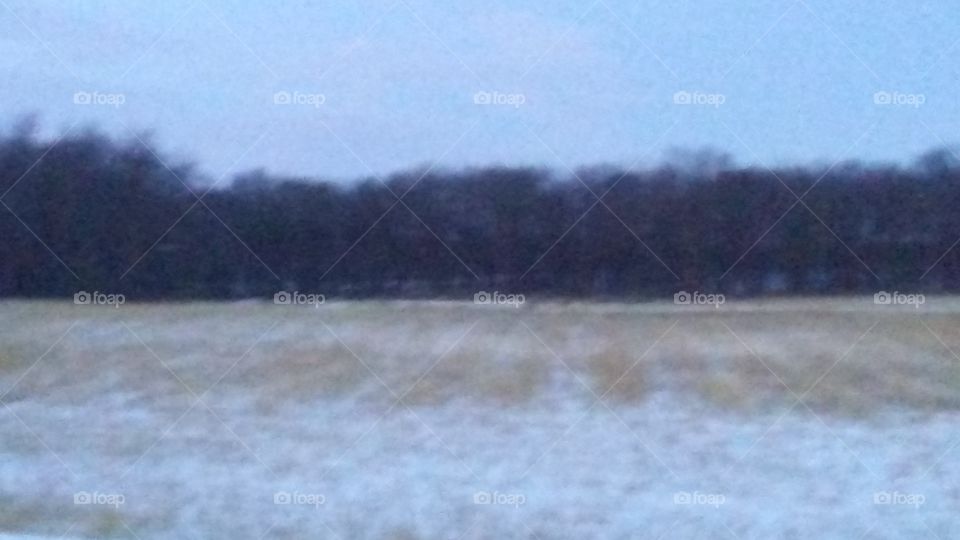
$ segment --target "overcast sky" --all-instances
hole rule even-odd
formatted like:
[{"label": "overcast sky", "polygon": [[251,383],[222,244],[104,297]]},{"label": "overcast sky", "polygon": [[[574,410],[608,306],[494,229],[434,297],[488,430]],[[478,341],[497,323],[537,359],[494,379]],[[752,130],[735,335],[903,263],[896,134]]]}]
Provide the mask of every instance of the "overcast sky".
[{"label": "overcast sky", "polygon": [[138,1],[0,0],[0,118],[8,122],[27,112],[38,112],[47,135],[94,124],[115,135],[151,130],[158,145],[171,155],[194,160],[212,177],[262,166],[273,172],[343,179],[434,163],[452,167],[493,163],[545,165],[559,170],[594,163],[656,163],[668,148],[712,146],[730,152],[739,163],[775,164],[857,158],[904,161],[927,149],[960,141],[956,81],[960,80],[960,12],[952,1],[871,2],[851,12],[849,2],[817,0],[731,2],[727,0],[666,1],[588,0],[540,2],[499,0],[476,2],[421,0],[254,1],[190,0]]}]

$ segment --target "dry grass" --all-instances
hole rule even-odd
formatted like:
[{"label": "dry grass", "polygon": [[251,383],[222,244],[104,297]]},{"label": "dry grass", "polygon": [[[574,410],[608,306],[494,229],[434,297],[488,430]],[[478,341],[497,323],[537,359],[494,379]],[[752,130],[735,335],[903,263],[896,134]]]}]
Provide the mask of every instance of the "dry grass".
[{"label": "dry grass", "polygon": [[[27,502],[18,501],[16,497],[6,497],[0,494],[0,536],[7,531],[20,534],[40,535],[44,538],[59,538],[64,535],[73,538],[131,538],[130,528],[157,527],[163,523],[163,519],[133,515],[121,509],[105,506],[78,506],[66,497],[61,501],[48,500]],[[69,530],[53,525],[62,522],[70,523]]]},{"label": "dry grass", "polygon": [[487,401],[499,404],[516,404],[526,402],[538,395],[549,378],[551,370],[549,359],[544,355],[522,350],[511,356],[489,356],[481,349],[473,348],[469,350],[450,354],[438,361],[437,365],[411,386],[404,398],[405,403],[417,405],[434,404],[456,398],[465,398],[482,402]]},{"label": "dry grass", "polygon": [[643,360],[622,347],[609,344],[597,352],[589,354],[582,359],[582,363],[588,367],[592,382],[592,391],[599,397],[611,396],[613,399],[630,401],[644,398],[651,389],[653,382],[650,378],[649,369]]},{"label": "dry grass", "polygon": [[597,397],[623,404],[639,402],[654,392],[677,392],[728,408],[749,409],[792,406],[799,398],[812,409],[858,415],[892,406],[935,411],[960,408],[960,361],[951,351],[960,351],[960,303],[950,298],[933,298],[920,310],[873,306],[868,299],[767,302],[698,309],[659,304],[541,304],[518,309],[435,302],[387,302],[331,303],[318,309],[285,307],[262,303],[126,305],[117,310],[52,302],[11,302],[0,305],[0,394],[6,402],[28,399],[71,401],[91,399],[119,389],[149,403],[181,403],[210,389],[208,400],[223,395],[246,395],[265,407],[351,394],[391,402],[401,395],[411,407],[462,399],[497,405],[521,405],[549,394],[559,380],[588,400]]}]

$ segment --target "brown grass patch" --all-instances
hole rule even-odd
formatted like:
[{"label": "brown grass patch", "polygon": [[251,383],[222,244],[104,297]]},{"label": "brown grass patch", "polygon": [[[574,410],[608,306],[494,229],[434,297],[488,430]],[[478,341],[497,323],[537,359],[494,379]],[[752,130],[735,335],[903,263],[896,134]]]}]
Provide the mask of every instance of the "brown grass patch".
[{"label": "brown grass patch", "polygon": [[[0,352],[0,393],[26,373],[5,401],[28,399],[82,401],[118,391],[139,395],[148,402],[191,398],[178,378],[198,394],[217,382],[215,391],[276,404],[358,393],[389,401],[409,390],[406,402],[423,406],[462,399],[501,404],[523,404],[558,384],[591,399],[590,393],[572,381],[578,377],[593,393],[621,403],[639,403],[659,390],[685,394],[725,407],[766,408],[792,404],[799,395],[813,410],[860,414],[892,407],[928,410],[960,409],[960,361],[951,351],[960,351],[960,301],[938,300],[950,308],[930,312],[859,307],[854,299],[727,305],[718,310],[698,310],[669,305],[547,304],[518,310],[488,309],[468,304],[400,302],[363,302],[326,305],[319,309],[288,310],[269,304],[126,305],[119,309],[81,309],[49,302],[15,302],[0,309],[6,339]],[[74,322],[77,326],[30,371],[26,371]]]}]

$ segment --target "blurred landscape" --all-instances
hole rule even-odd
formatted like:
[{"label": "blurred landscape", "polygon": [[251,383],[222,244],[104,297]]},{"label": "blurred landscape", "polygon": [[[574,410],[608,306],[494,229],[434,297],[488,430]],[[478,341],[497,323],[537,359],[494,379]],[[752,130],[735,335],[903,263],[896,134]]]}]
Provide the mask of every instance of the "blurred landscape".
[{"label": "blurred landscape", "polygon": [[636,2],[631,0],[238,2],[234,0],[0,0],[0,540],[175,539],[489,540],[672,539],[960,539],[960,159],[956,5],[932,0],[879,0],[857,10],[838,0]]},{"label": "blurred landscape", "polygon": [[960,311],[955,204],[960,196],[960,163],[948,149],[929,152],[908,166],[856,163],[773,169],[737,166],[723,155],[704,150],[648,169],[587,168],[565,175],[546,168],[498,167],[454,170],[416,170],[344,184],[249,171],[222,185],[169,160],[142,138],[114,139],[95,131],[44,141],[28,118],[0,141],[0,297],[0,531],[16,538],[474,538],[888,538],[957,536],[960,471],[953,465],[960,405]]},{"label": "blurred landscape", "polygon": [[165,304],[78,305],[55,301],[7,302],[0,309],[2,402],[0,460],[0,531],[72,537],[426,538],[502,538],[669,537],[763,537],[894,538],[957,535],[960,471],[951,457],[960,398],[960,300],[934,296],[918,307],[877,304],[868,296],[839,299],[735,302],[716,307],[672,304],[526,303],[518,306],[414,301],[331,302],[309,307],[261,302]]}]

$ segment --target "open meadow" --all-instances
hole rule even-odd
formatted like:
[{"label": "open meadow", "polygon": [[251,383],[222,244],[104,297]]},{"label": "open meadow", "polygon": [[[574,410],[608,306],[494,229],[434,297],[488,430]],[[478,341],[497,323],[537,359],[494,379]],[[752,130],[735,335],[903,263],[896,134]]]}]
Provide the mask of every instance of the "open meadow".
[{"label": "open meadow", "polygon": [[440,301],[330,302],[314,306],[275,305],[267,302],[128,304],[112,307],[49,301],[6,301],[0,306],[0,534],[62,538],[392,538],[403,539],[570,538],[956,538],[960,527],[960,299],[930,296],[920,307],[876,305],[870,297],[729,302],[719,306],[528,301],[516,307]]}]

